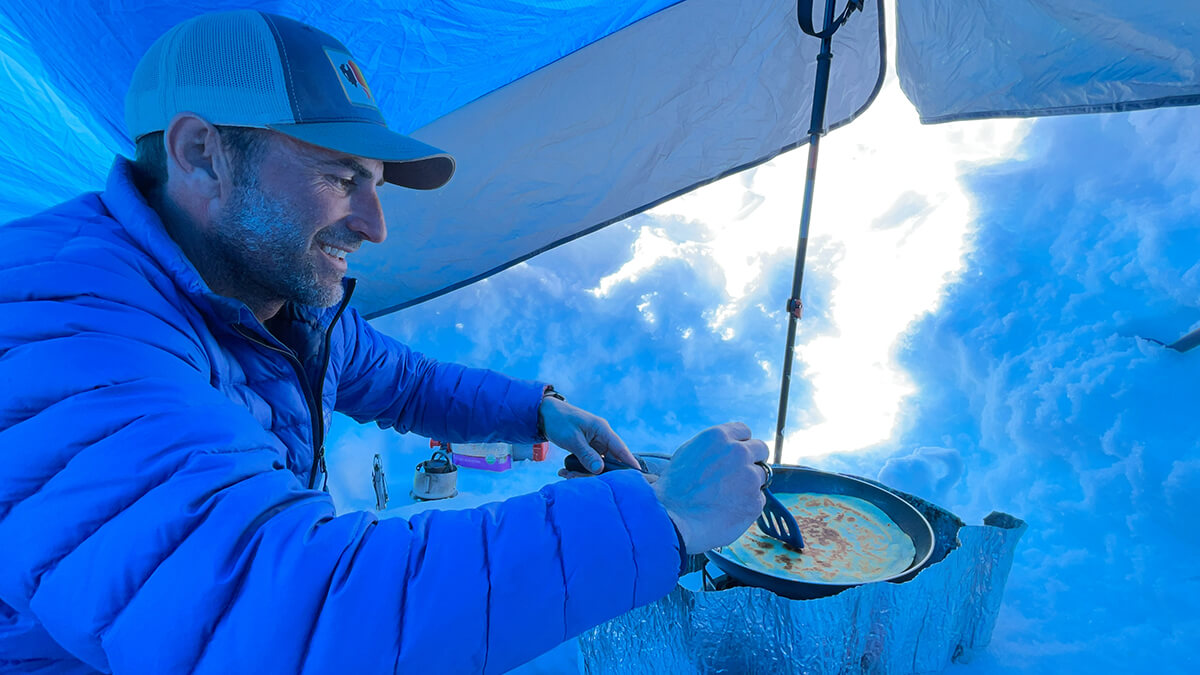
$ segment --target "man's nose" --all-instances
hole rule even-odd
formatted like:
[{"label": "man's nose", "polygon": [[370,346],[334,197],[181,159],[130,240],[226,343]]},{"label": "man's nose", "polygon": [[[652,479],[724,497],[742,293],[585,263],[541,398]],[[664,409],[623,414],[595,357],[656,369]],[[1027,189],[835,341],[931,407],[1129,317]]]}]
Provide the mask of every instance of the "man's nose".
[{"label": "man's nose", "polygon": [[366,240],[376,244],[381,243],[386,239],[387,230],[381,204],[376,187],[370,184],[369,189],[361,189],[355,194],[352,205],[353,209],[349,223],[350,229],[361,235]]}]

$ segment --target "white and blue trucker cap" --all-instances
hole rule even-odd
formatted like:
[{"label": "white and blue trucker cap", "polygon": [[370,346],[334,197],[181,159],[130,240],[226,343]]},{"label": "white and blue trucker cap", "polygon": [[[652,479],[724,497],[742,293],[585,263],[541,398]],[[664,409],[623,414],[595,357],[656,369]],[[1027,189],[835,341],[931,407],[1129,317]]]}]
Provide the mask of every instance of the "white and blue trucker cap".
[{"label": "white and blue trucker cap", "polygon": [[445,152],[387,128],[375,97],[356,61],[340,41],[310,26],[285,17],[250,9],[200,15],[171,28],[152,45],[136,67],[126,99],[126,124],[135,141],[146,134],[165,130],[175,114],[189,111],[216,125],[271,129],[307,143],[335,151],[384,162],[384,181],[409,188],[434,189],[446,184],[455,170],[454,159]]}]

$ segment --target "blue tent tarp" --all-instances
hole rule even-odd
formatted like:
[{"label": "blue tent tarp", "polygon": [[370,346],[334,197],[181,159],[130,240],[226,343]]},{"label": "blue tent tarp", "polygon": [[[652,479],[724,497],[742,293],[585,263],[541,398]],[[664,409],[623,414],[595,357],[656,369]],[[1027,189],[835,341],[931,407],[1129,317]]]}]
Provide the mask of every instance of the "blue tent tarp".
[{"label": "blue tent tarp", "polygon": [[[354,301],[363,313],[374,315],[432,297],[737,170],[757,164],[806,141],[816,43],[800,32],[794,3],[732,3],[721,0],[456,1],[354,3],[337,12],[316,1],[248,3],[313,24],[345,42],[363,65],[391,126],[454,153],[459,171],[448,187],[426,194],[388,187],[381,195],[390,227],[388,242],[359,252],[352,272],[361,279]],[[77,191],[98,188],[112,152],[130,152],[123,124],[123,94],[138,57],[166,28],[193,14],[236,6],[227,2],[94,2],[70,6],[17,0],[0,8],[0,48],[14,77],[0,80],[0,95],[17,104],[0,115],[0,174],[8,179],[0,197],[0,220],[49,205]],[[829,96],[829,126],[843,125],[866,108],[882,82],[884,62],[880,0],[838,33],[834,79],[842,84]]]},{"label": "blue tent tarp", "polygon": [[[123,94],[139,55],[169,26],[200,12],[248,5],[304,20],[344,40],[363,64],[392,126],[454,153],[460,171],[446,188],[425,194],[388,187],[382,197],[391,229],[388,242],[362,250],[352,272],[361,279],[355,303],[372,316],[428,299],[741,169],[755,165],[807,141],[817,40],[800,32],[795,2],[727,2],[720,0],[448,0],[355,2],[334,8],[316,0],[241,2],[90,1],[68,4],[7,0],[0,13],[0,223],[33,212],[85,190],[99,189],[113,153],[131,152],[123,121]],[[926,121],[1086,112],[1195,103],[1199,97],[1200,6],[1190,2],[1130,3],[1113,0],[901,0],[898,4],[898,59],[900,82]],[[872,0],[835,34],[826,130],[846,124],[866,109],[882,83],[885,61],[883,0]]]}]

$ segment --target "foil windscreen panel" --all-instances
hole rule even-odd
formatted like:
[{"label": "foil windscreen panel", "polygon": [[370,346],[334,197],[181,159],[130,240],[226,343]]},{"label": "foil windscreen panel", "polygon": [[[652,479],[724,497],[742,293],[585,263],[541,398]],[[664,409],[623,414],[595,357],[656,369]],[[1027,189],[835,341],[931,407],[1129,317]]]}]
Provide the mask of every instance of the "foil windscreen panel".
[{"label": "foil windscreen panel", "polygon": [[762,588],[739,587],[706,591],[685,579],[670,595],[656,603],[632,611],[581,636],[578,641],[583,672],[593,675],[725,673],[819,675],[852,672],[875,673],[936,673],[983,650],[990,640],[1016,547],[1027,526],[1022,520],[1000,512],[989,515],[982,525],[965,525],[956,515],[914,496],[896,492],[928,518],[935,534],[935,548],[929,563],[914,579],[901,583],[872,583],[854,587],[833,596],[810,600],[789,600]]}]

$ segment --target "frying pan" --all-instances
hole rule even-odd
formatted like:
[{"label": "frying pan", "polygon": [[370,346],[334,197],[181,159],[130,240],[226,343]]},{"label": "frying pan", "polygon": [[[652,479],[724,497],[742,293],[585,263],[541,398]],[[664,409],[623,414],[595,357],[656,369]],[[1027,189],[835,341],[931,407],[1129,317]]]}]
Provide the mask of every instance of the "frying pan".
[{"label": "frying pan", "polygon": [[[867,583],[877,583],[881,581],[902,582],[912,578],[927,564],[933,552],[935,542],[933,530],[925,517],[906,501],[884,488],[850,476],[806,468],[775,465],[772,489],[776,494],[811,493],[856,497],[872,504],[881,510],[913,540],[915,553],[912,563],[898,574]],[[706,557],[734,580],[748,586],[761,587],[791,599],[812,599],[835,594],[860,583],[836,583],[797,579],[783,572],[776,573],[753,569],[745,565],[722,548],[705,552]]]}]

